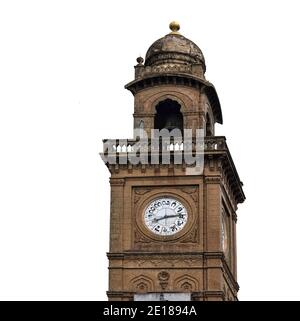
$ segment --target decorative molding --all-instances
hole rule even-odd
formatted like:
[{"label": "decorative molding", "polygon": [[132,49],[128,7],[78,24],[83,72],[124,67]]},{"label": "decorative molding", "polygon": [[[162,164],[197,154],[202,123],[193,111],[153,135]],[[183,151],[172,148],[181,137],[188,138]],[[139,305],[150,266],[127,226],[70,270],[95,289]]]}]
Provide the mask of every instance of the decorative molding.
[{"label": "decorative molding", "polygon": [[125,184],[125,179],[122,179],[110,178],[110,184],[116,186],[124,186]]},{"label": "decorative molding", "polygon": [[186,237],[181,240],[180,243],[197,243],[198,241],[198,225],[196,221],[196,224],[194,224],[193,228],[188,232]]},{"label": "decorative molding", "polygon": [[134,292],[122,291],[106,291],[108,298],[111,298],[115,300],[117,299],[120,300],[121,298],[125,298],[129,301],[133,301]]},{"label": "decorative molding", "polygon": [[141,258],[146,258],[148,259],[149,257],[156,258],[161,258],[164,260],[168,259],[189,258],[193,257],[196,258],[201,259],[204,257],[208,259],[220,259],[224,258],[224,256],[223,252],[197,252],[193,251],[189,252],[187,251],[183,253],[179,251],[177,252],[165,252],[161,253],[153,252],[127,251],[129,252],[110,252],[106,254],[110,257],[114,259],[114,258],[118,259],[121,257],[125,259],[131,259],[135,260]]},{"label": "decorative molding", "polygon": [[147,237],[143,235],[136,229],[135,228],[134,235],[134,242],[137,243],[151,243],[151,240],[147,238]]},{"label": "decorative molding", "polygon": [[152,190],[149,188],[134,188],[135,194],[142,195],[143,195],[147,193]]},{"label": "decorative molding", "polygon": [[183,114],[184,114],[189,111],[191,111],[191,107],[193,106],[193,101],[190,96],[183,92],[174,88],[172,90],[168,90],[160,91],[155,93],[151,96],[148,99],[145,103],[146,105],[150,107],[151,110],[154,115],[156,114],[156,106],[161,102],[167,100],[165,99],[170,99],[179,103],[182,109]]},{"label": "decorative molding", "polygon": [[187,266],[191,267],[193,266],[197,266],[200,262],[200,260],[198,259],[186,259],[180,262],[184,262]]},{"label": "decorative molding", "polygon": [[134,262],[138,267],[143,268],[152,268],[163,267],[167,268],[182,267],[198,267],[202,266],[202,262],[200,257],[195,258],[183,255],[179,256],[179,255],[171,257],[166,258],[162,256],[158,255],[157,255],[153,258],[137,257],[133,258],[129,258],[130,261],[125,262],[125,266],[132,266],[131,262],[135,261]]},{"label": "decorative molding", "polygon": [[188,186],[190,187],[185,187],[181,189],[181,191],[187,194],[197,203],[198,201],[198,187],[196,186]]},{"label": "decorative molding", "polygon": [[183,275],[174,280],[175,289],[179,289],[184,291],[186,292],[190,292],[199,290],[199,281],[191,275],[186,274],[184,275]]},{"label": "decorative molding", "polygon": [[209,299],[213,299],[214,300],[219,299],[224,300],[224,295],[223,291],[219,291],[208,290],[204,291],[198,292],[193,292],[192,295],[192,301],[201,301]]},{"label": "decorative molding", "polygon": [[125,263],[130,265],[130,262],[134,262],[138,267],[148,268],[155,267],[153,268],[160,267],[166,268],[181,267],[196,267],[198,268],[203,267],[203,260],[216,259],[220,259],[222,263],[222,267],[224,274],[235,291],[238,291],[239,287],[225,260],[223,252],[184,252],[184,254],[181,252],[167,252],[163,253],[151,252],[122,252],[124,253],[108,252],[107,257],[111,260],[121,260]]},{"label": "decorative molding", "polygon": [[139,268],[140,267],[147,261],[145,260],[143,260],[137,259],[136,262]]},{"label": "decorative molding", "polygon": [[117,253],[107,252],[106,254],[108,259],[115,259],[119,260],[120,259],[124,259],[124,254],[122,253]]},{"label": "decorative molding", "polygon": [[221,182],[221,177],[219,176],[207,176],[203,179],[205,179],[205,183],[210,184],[220,184]]},{"label": "decorative molding", "polygon": [[136,291],[140,293],[150,292],[154,290],[154,283],[152,279],[144,275],[140,275],[133,278],[130,283],[131,283],[131,287],[133,291]]},{"label": "decorative molding", "polygon": [[134,188],[134,202],[135,204],[139,201],[142,196],[151,191],[151,189],[149,188]]}]

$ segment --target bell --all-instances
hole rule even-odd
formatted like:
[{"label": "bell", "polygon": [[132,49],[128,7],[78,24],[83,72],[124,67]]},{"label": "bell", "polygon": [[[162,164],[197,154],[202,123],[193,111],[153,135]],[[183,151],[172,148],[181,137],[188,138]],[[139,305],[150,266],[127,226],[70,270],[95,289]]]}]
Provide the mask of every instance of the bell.
[{"label": "bell", "polygon": [[178,115],[173,113],[173,114],[168,115],[168,116],[165,123],[164,128],[168,129],[170,131],[176,128],[180,129],[181,127],[181,122],[178,116]]}]

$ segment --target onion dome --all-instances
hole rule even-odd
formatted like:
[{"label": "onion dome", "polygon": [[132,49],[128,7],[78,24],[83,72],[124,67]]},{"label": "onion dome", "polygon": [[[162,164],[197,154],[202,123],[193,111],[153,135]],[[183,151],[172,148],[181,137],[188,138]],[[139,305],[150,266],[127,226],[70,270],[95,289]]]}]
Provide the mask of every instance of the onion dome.
[{"label": "onion dome", "polygon": [[171,22],[169,26],[171,30],[171,32],[162,38],[159,39],[152,44],[146,53],[145,66],[154,66],[170,64],[189,65],[198,64],[202,65],[203,70],[205,73],[205,60],[201,50],[194,42],[181,35],[179,32],[180,26],[177,22]]}]

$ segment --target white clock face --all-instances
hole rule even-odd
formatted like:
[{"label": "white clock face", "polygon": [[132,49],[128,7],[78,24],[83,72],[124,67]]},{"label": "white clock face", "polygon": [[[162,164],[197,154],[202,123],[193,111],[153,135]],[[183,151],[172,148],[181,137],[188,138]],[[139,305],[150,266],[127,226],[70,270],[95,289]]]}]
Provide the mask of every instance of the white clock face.
[{"label": "white clock face", "polygon": [[177,200],[173,198],[167,197],[159,198],[151,202],[146,209],[144,213],[144,222],[147,228],[152,232],[156,234],[164,236],[173,235],[179,232],[184,227],[187,222],[188,218],[188,213],[186,209],[182,203]]}]

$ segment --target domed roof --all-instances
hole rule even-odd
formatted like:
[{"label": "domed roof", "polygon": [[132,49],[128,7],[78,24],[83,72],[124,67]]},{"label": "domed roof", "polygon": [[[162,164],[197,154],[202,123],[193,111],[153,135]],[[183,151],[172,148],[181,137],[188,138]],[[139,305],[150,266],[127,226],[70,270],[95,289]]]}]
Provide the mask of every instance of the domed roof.
[{"label": "domed roof", "polygon": [[145,65],[150,66],[165,64],[169,63],[182,64],[202,64],[205,72],[205,60],[201,50],[194,42],[181,35],[178,31],[180,27],[177,22],[170,23],[170,29],[173,31],[162,38],[161,38],[156,41],[151,45],[146,54]]}]

